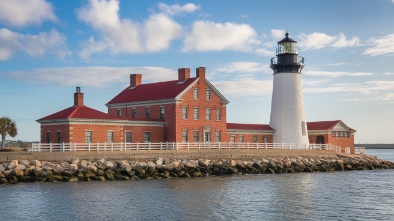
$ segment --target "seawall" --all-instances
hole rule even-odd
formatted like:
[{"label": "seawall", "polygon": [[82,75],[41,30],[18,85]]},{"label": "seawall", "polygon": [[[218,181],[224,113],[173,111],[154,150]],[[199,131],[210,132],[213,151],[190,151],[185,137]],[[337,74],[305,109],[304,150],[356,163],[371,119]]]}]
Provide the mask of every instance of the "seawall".
[{"label": "seawall", "polygon": [[186,159],[190,160],[207,159],[222,159],[245,160],[250,160],[258,158],[279,157],[336,157],[337,155],[334,151],[312,150],[278,150],[270,149],[230,150],[222,149],[220,150],[205,150],[152,150],[124,151],[102,152],[93,151],[65,152],[6,152],[0,153],[0,162],[15,160],[34,160],[57,161],[67,161],[75,159],[95,159],[118,160],[128,160],[151,161],[159,157],[166,158]]}]

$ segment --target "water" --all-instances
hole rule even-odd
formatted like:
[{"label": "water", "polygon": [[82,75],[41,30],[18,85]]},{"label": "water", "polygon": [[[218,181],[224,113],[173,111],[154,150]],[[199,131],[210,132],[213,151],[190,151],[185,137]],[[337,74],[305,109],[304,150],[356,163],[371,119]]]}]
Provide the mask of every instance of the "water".
[{"label": "water", "polygon": [[[0,220],[158,220],[394,220],[394,170],[376,170],[372,171],[355,171],[347,172],[258,175],[181,179],[130,181],[85,182],[69,183],[37,183],[0,186],[0,195],[2,202],[0,206],[1,216]],[[367,150],[367,153],[389,158],[394,161],[394,150]]]}]

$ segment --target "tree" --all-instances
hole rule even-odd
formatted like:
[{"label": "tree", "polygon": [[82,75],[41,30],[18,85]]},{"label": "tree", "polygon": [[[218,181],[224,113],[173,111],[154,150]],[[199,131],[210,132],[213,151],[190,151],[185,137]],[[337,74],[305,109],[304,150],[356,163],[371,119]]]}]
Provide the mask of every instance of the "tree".
[{"label": "tree", "polygon": [[0,131],[2,139],[1,145],[1,149],[4,149],[6,141],[6,136],[8,135],[12,137],[15,137],[17,134],[17,130],[15,122],[10,119],[11,118],[5,117],[1,117],[0,120]]}]

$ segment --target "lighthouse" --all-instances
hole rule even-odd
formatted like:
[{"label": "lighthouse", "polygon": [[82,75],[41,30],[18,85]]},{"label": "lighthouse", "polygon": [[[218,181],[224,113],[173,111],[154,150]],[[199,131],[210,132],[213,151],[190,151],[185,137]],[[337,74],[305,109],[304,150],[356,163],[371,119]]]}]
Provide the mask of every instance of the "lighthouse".
[{"label": "lighthouse", "polygon": [[299,148],[308,148],[309,142],[306,121],[304,111],[304,105],[302,89],[302,75],[301,71],[304,66],[304,58],[298,55],[298,49],[296,46],[297,42],[289,37],[289,33],[285,33],[285,38],[277,43],[276,56],[272,58],[270,67],[274,70],[273,77],[273,88],[271,109],[270,122],[269,126],[275,130],[273,139],[275,143],[287,143],[298,144]]}]

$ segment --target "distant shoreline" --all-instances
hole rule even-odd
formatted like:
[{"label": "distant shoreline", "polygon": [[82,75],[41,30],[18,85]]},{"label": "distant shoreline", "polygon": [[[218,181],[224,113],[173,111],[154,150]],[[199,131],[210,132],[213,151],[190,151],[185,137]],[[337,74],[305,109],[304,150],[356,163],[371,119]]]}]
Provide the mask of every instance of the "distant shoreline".
[{"label": "distant shoreline", "polygon": [[365,149],[394,149],[394,144],[355,144],[355,147],[365,147]]}]

